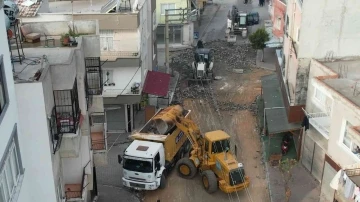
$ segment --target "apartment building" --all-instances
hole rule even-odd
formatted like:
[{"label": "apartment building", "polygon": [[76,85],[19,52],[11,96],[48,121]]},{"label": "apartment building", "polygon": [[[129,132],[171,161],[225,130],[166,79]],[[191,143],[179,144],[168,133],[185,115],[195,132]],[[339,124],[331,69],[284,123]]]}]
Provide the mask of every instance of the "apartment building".
[{"label": "apartment building", "polygon": [[23,6],[18,0],[22,22],[41,22],[81,20],[99,20],[99,27],[101,56],[102,80],[104,84],[102,91],[102,102],[106,109],[106,115],[108,123],[108,130],[111,132],[129,132],[133,129],[134,123],[134,112],[142,99],[142,90],[147,76],[147,72],[152,70],[157,65],[156,34],[156,0],[139,0],[119,1],[115,0],[87,1],[55,1],[49,2],[45,0],[36,3],[29,7]]},{"label": "apartment building", "polygon": [[[19,173],[23,174],[23,178],[13,178],[17,180],[21,179],[22,185],[11,191],[19,195],[17,200],[9,194],[9,187],[1,186],[4,196],[2,201],[75,201],[91,201],[91,193],[94,188],[93,161],[93,150],[99,150],[99,144],[105,143],[92,142],[90,119],[88,109],[91,103],[90,93],[94,91],[94,83],[100,86],[100,77],[94,82],[94,70],[86,68],[87,60],[96,58],[100,62],[100,43],[98,33],[98,21],[84,21],[60,22],[48,22],[21,24],[20,29],[26,41],[29,33],[31,37],[40,36],[38,40],[31,42],[22,42],[23,49],[21,49],[19,37],[19,32],[14,31],[13,27],[9,28],[13,33],[10,39],[12,69],[7,50],[4,54],[7,58],[7,78],[12,78],[8,84],[8,94],[12,96],[9,103],[14,104],[12,116],[17,117],[18,135],[14,137],[15,143],[9,144],[11,148],[19,148],[8,151],[8,155],[18,154],[12,158],[17,158],[20,171],[13,170],[13,174]],[[70,47],[63,46],[60,41],[60,36],[69,31],[69,27],[82,34],[75,37],[76,42],[71,43]],[[16,162],[9,157],[11,164],[5,166],[5,172],[9,172],[1,181],[9,186],[15,182],[7,179]],[[8,44],[4,33],[3,44]],[[7,148],[5,143],[0,148]]]},{"label": "apartment building", "polygon": [[157,44],[165,44],[165,11],[168,9],[186,9],[184,10],[169,10],[169,44],[176,45],[192,45],[194,38],[194,25],[191,16],[196,16],[198,14],[197,9],[201,8],[196,4],[203,5],[203,1],[179,0],[157,0],[156,3],[157,10],[156,11],[157,33]]},{"label": "apartment building", "polygon": [[285,22],[286,12],[286,8],[287,0],[271,0],[269,4],[269,11],[271,18],[272,26],[273,24],[272,30],[272,34],[276,37],[280,39],[281,38],[283,38],[284,34]]},{"label": "apartment building", "polygon": [[[27,170],[32,165],[26,162],[26,152],[22,148],[28,144],[19,130],[19,125],[13,77],[12,72],[10,56],[9,52],[7,48],[1,48],[0,51],[0,135],[0,200],[6,202],[11,200],[18,201],[29,201],[27,197],[29,196],[29,188],[32,182],[32,173]],[[0,41],[1,47],[7,47],[8,42],[5,30],[5,17],[3,7],[3,1],[0,1],[0,29],[2,30],[0,33]],[[41,184],[38,188],[42,188]],[[53,186],[54,190],[55,193],[54,184]]]},{"label": "apartment building", "polygon": [[[302,146],[301,162],[315,178],[321,182],[321,201],[333,201],[334,197],[334,190],[329,186],[332,180],[340,169],[360,162],[360,71],[358,67],[360,63],[359,58],[341,58],[343,59],[321,60],[312,59],[310,62],[309,77],[305,112],[309,124],[305,126],[305,131],[303,135]],[[350,200],[338,200],[341,201],[352,201]]]}]

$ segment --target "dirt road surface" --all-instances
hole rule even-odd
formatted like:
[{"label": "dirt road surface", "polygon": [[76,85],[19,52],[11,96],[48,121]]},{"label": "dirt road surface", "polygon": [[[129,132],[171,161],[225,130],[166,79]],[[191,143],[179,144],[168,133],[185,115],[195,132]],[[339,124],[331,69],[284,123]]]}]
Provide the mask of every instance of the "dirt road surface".
[{"label": "dirt road surface", "polygon": [[[230,195],[223,193],[219,190],[215,193],[210,195],[203,188],[199,174],[193,180],[186,180],[177,176],[176,170],[173,170],[168,179],[167,187],[163,190],[158,190],[145,193],[144,202],[154,202],[158,200],[168,202],[190,202],[194,201],[199,202],[236,201],[247,202],[265,202],[269,201],[266,178],[261,153],[261,146],[259,133],[256,124],[256,119],[252,112],[248,110],[229,110],[227,111],[219,110],[223,120],[221,121],[213,105],[210,93],[208,91],[203,98],[193,99],[185,99],[184,104],[185,108],[193,110],[191,117],[198,125],[203,133],[208,131],[222,129],[231,135],[233,140],[232,144],[237,146],[237,159],[244,164],[246,175],[250,177],[251,185],[248,189]],[[229,102],[233,104],[250,105],[261,92],[260,77],[270,73],[269,71],[255,68],[247,73],[241,74],[235,74],[225,69],[218,70],[216,75],[220,75],[224,78],[211,84],[215,96],[218,101]]]}]

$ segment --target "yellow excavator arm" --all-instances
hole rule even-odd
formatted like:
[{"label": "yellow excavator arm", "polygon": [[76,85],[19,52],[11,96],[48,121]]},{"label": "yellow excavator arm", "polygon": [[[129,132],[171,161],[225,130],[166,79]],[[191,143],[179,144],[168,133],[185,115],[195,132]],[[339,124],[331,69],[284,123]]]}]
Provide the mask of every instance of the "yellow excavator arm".
[{"label": "yellow excavator arm", "polygon": [[166,108],[161,114],[157,115],[159,116],[154,117],[155,122],[159,124],[164,122],[169,123],[175,124],[177,128],[183,132],[186,135],[190,142],[193,148],[193,150],[192,154],[197,156],[195,157],[201,157],[201,147],[203,142],[203,138],[200,132],[200,130],[198,126],[190,119],[185,117],[180,113],[178,113],[182,110],[182,106],[177,105]]}]

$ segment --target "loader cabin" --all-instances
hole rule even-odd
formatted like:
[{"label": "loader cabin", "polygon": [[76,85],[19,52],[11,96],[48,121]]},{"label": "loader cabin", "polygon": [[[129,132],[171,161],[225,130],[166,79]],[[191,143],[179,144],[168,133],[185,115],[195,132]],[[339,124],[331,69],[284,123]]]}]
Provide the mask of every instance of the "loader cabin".
[{"label": "loader cabin", "polygon": [[203,62],[204,62],[209,65],[209,64],[212,60],[212,51],[209,49],[204,48],[200,48],[195,51],[195,61],[196,63]]},{"label": "loader cabin", "polygon": [[226,133],[224,131],[218,130],[217,131],[213,131],[205,133],[205,152],[208,152],[212,154],[221,153],[228,151],[230,148],[230,136]]}]

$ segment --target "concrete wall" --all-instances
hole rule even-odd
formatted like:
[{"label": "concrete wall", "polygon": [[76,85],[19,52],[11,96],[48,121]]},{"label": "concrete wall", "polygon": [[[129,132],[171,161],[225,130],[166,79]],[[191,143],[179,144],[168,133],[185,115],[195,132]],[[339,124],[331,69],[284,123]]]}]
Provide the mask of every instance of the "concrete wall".
[{"label": "concrete wall", "polygon": [[113,47],[115,52],[116,51],[127,51],[138,52],[140,49],[140,36],[137,30],[137,29],[133,30],[114,30]]},{"label": "concrete wall", "polygon": [[192,45],[193,43],[193,39],[194,39],[193,35],[194,31],[194,25],[191,21],[190,23],[186,24],[183,25],[182,30],[183,33],[182,34],[183,45]]},{"label": "concrete wall", "polygon": [[[13,130],[16,123],[18,123],[18,113],[16,100],[15,89],[13,78],[10,56],[8,48],[1,48],[0,53],[3,57],[3,61],[5,74],[5,81],[9,99],[9,104],[6,110],[0,116],[0,158],[2,158],[5,152],[5,149],[8,143]],[[19,195],[18,201],[31,202],[31,198],[32,190],[30,185],[32,178],[31,173],[26,171],[23,182],[22,186],[21,191]],[[26,149],[21,148],[26,147],[32,146],[26,141],[29,139],[22,135],[22,131],[20,129],[20,125],[18,125],[18,134],[21,157],[23,161],[23,166],[26,170],[28,166],[33,166],[30,164],[25,164],[24,161],[29,153],[27,153]],[[8,47],[8,43],[6,34],[5,29],[5,15],[1,5],[0,10],[0,29],[3,30],[0,34],[0,43],[1,47]]]},{"label": "concrete wall", "polygon": [[[81,184],[83,169],[87,163],[91,160],[90,153],[91,146],[89,143],[89,136],[82,136],[80,142],[81,147],[80,152],[80,154],[78,158],[62,158],[62,162],[63,180],[64,184]],[[87,166],[86,171],[88,173],[92,173],[92,167],[90,163],[90,166]]]},{"label": "concrete wall", "polygon": [[82,36],[82,43],[83,47],[84,57],[99,57],[100,55],[100,39],[98,35],[88,35],[86,36]]},{"label": "concrete wall", "polygon": [[[49,36],[60,36],[63,34],[68,33],[70,28],[73,29],[73,27],[72,22],[68,21],[47,22],[47,23],[36,21],[36,17],[33,21],[25,24],[30,24],[32,32],[37,33],[45,34]],[[75,21],[74,24],[75,32],[81,34],[90,34],[99,33],[97,32],[98,26],[97,21],[91,20],[87,20],[85,21]]]},{"label": "concrete wall", "polygon": [[307,57],[321,58],[325,57],[326,53],[330,51],[334,51],[334,56],[338,57],[353,56],[359,55],[360,51],[360,39],[358,35],[360,28],[359,24],[360,14],[359,10],[360,2],[355,0],[339,1],[317,0],[319,1],[304,1],[303,6],[303,17],[300,37],[301,47],[299,53],[299,58],[309,58]]},{"label": "concrete wall", "polygon": [[86,14],[74,14],[72,19],[72,14],[56,13],[38,13],[36,17],[30,18],[23,18],[21,19],[23,23],[34,22],[48,22],[65,21],[69,21],[76,20],[74,21],[83,20],[98,20],[100,29],[115,30],[119,30],[123,29],[126,30],[133,29],[137,29],[139,25],[139,13],[126,13],[128,14],[120,13],[104,14],[100,13]]},{"label": "concrete wall", "polygon": [[141,83],[142,81],[141,72],[139,68],[140,67],[124,67],[120,68],[103,68],[104,73],[108,70],[112,70],[113,72],[113,80],[115,84],[115,86],[104,86],[104,93],[105,95],[108,91],[110,94],[113,90],[117,91],[119,95],[122,91],[123,93],[124,94],[131,93],[130,88],[131,90],[131,88],[135,82]]},{"label": "concrete wall", "polygon": [[45,201],[55,201],[56,196],[52,160],[52,153],[51,146],[49,143],[49,130],[47,122],[48,122],[44,98],[44,91],[42,83],[37,83],[30,83],[16,84],[16,92],[18,112],[23,116],[19,116],[19,120],[20,130],[22,135],[20,140],[21,152],[24,154],[29,154],[22,158],[23,164],[26,170],[23,187],[29,187],[31,194],[18,201],[36,201],[40,198]]}]

